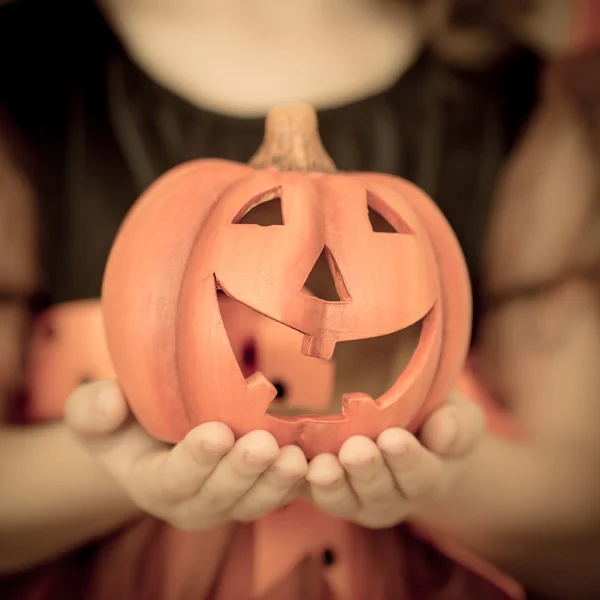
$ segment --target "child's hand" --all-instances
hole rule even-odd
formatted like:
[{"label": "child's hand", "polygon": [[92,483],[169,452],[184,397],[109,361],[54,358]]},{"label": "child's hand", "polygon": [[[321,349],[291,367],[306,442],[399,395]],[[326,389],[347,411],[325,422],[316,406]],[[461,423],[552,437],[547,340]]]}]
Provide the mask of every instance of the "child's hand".
[{"label": "child's hand", "polygon": [[355,436],[346,441],[338,455],[324,454],[315,457],[310,463],[307,477],[313,502],[326,512],[369,528],[386,528],[397,524],[411,517],[425,507],[426,503],[439,498],[449,487],[467,455],[473,451],[483,437],[485,426],[483,415],[477,405],[462,397],[454,396],[430,417],[421,430],[419,439],[400,428],[389,429],[381,433],[376,443],[362,436]]},{"label": "child's hand", "polygon": [[207,423],[192,430],[182,442],[173,447],[158,442],[146,434],[133,419],[118,386],[107,381],[80,386],[70,397],[65,410],[65,420],[85,446],[120,484],[136,505],[145,511],[179,528],[189,530],[204,530],[230,520],[253,520],[290,501],[303,484],[307,463],[301,449],[291,446],[280,448],[272,435],[265,431],[253,431],[235,442],[233,432],[222,423]]}]

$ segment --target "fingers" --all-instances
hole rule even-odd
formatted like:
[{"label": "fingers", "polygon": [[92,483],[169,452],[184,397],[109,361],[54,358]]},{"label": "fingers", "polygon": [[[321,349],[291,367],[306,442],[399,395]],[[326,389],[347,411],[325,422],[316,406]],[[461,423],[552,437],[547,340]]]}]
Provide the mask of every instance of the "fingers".
[{"label": "fingers", "polygon": [[308,467],[306,478],[310,485],[310,491],[313,502],[330,514],[342,517],[356,511],[360,508],[360,504],[351,487],[345,471],[337,457],[332,454],[321,454],[312,459]]},{"label": "fingers", "polygon": [[340,450],[339,459],[348,476],[350,485],[360,504],[365,508],[373,510],[389,508],[391,504],[397,503],[402,501],[392,475],[386,464],[382,454],[374,442],[363,436],[354,436],[346,441]]},{"label": "fingers", "polygon": [[118,385],[105,381],[79,387],[67,402],[65,420],[82,443],[125,489],[140,507],[184,529],[201,529],[232,518],[252,520],[276,508],[294,496],[307,471],[307,462],[300,448],[289,446],[280,450],[275,438],[266,431],[253,431],[236,442],[232,431],[222,423],[206,423],[194,429],[178,444],[173,447],[153,439],[133,419]]},{"label": "fingers", "polygon": [[415,436],[403,429],[397,428],[384,431],[375,443],[362,436],[355,436],[347,440],[340,450],[339,459],[333,455],[327,454],[317,456],[310,463],[307,475],[311,488],[311,495],[314,502],[328,513],[360,522],[366,526],[373,527],[386,526],[400,521],[417,501],[429,499],[442,492],[450,478],[450,471],[441,459],[422,446]]},{"label": "fingers", "polygon": [[399,428],[388,429],[374,442],[363,436],[355,436],[347,440],[337,456],[325,453],[316,457],[308,464],[302,451],[294,446],[279,447],[274,437],[266,431],[254,431],[235,441],[232,431],[223,423],[206,423],[192,430],[182,442],[173,447],[153,439],[132,418],[119,387],[113,382],[99,382],[80,387],[71,396],[65,410],[65,419],[80,440],[109,472],[116,478],[140,507],[184,529],[202,529],[226,520],[252,521],[290,501],[308,481],[312,501],[329,514],[352,520],[369,527],[389,526],[405,519],[419,500],[428,500],[444,490],[451,479],[456,458],[470,452],[484,433],[484,418],[475,403],[456,395],[427,421],[421,432],[423,444],[407,431]]},{"label": "fingers", "polygon": [[483,436],[486,428],[485,418],[483,412],[477,404],[461,395],[453,394],[448,401],[427,420],[420,433],[420,438],[425,447],[435,453],[443,456],[460,457],[469,453],[476,446]]},{"label": "fingers", "polygon": [[375,443],[364,436],[354,436],[345,442],[337,457],[330,454],[317,456],[310,463],[307,475],[312,501],[325,511],[370,528],[388,527],[401,522],[418,510],[419,505],[436,499],[449,488],[460,465],[464,463],[463,457],[472,451],[482,438],[485,431],[485,420],[482,412],[476,404],[458,394],[432,415],[423,428],[419,439],[404,429],[392,428],[381,433]]},{"label": "fingers", "polygon": [[303,481],[308,469],[306,458],[300,448],[293,446],[286,446],[281,449],[278,457],[275,461],[258,479],[254,485],[231,510],[231,514],[234,519],[242,521],[252,521],[285,504],[287,499],[291,497]]},{"label": "fingers", "polygon": [[182,442],[173,447],[153,439],[132,419],[125,399],[116,383],[111,381],[105,381],[79,386],[66,403],[65,420],[83,444],[124,488],[140,506],[148,510],[161,503],[173,504],[195,496],[221,459],[233,446],[234,440],[232,431],[222,423],[207,423],[191,431]]},{"label": "fingers", "polygon": [[443,490],[449,477],[446,467],[440,459],[425,449],[416,438],[404,429],[388,429],[380,435],[376,443],[363,436],[355,436],[347,440],[342,447],[338,458],[329,454],[316,456],[310,463],[307,476],[311,489],[311,496],[314,503],[329,514],[350,520],[370,528],[388,527],[403,521],[412,512],[419,501],[427,501]]},{"label": "fingers", "polygon": [[238,440],[230,451],[222,459],[203,484],[197,495],[188,502],[188,509],[193,513],[198,511],[204,514],[213,515],[228,513],[253,487],[259,479],[276,460],[280,452],[279,446],[273,436],[265,431],[258,430],[249,433]]},{"label": "fingers", "polygon": [[377,440],[377,445],[381,451],[386,464],[400,491],[405,499],[415,501],[421,499],[429,498],[444,487],[443,483],[448,478],[447,467],[440,459],[421,445],[417,438],[405,430],[398,428],[384,430]]},{"label": "fingers", "polygon": [[235,441],[232,430],[222,423],[211,422],[196,427],[181,442],[171,449],[140,457],[137,469],[137,474],[147,493],[167,503],[178,503],[189,499],[198,494],[204,483],[227,453],[233,448]]}]

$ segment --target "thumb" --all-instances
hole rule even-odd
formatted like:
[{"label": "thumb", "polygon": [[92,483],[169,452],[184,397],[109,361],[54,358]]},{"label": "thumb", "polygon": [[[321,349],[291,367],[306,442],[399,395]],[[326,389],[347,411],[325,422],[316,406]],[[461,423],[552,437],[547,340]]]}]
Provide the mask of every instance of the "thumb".
[{"label": "thumb", "polygon": [[64,411],[64,419],[77,436],[91,441],[100,440],[115,433],[131,419],[131,413],[118,385],[113,381],[100,381],[82,385],[76,388],[67,400]]},{"label": "thumb", "polygon": [[114,381],[106,380],[83,385],[76,388],[67,401],[64,413],[65,422],[84,447],[95,456],[104,467],[123,484],[127,484],[134,465],[140,457],[163,450],[166,446],[148,435],[135,420],[118,384]]},{"label": "thumb", "polygon": [[459,457],[468,454],[482,438],[486,430],[486,423],[483,411],[477,403],[459,393],[453,392],[445,404],[434,413],[423,426],[419,436],[424,446],[436,454],[449,457]]}]

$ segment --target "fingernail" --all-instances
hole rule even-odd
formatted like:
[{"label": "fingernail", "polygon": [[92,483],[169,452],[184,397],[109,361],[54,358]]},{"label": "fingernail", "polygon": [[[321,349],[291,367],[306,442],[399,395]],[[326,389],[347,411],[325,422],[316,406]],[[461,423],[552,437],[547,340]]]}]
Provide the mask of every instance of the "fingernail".
[{"label": "fingernail", "polygon": [[225,454],[228,451],[229,447],[219,442],[209,441],[204,441],[202,444],[204,451],[211,455],[218,456]]},{"label": "fingernail", "polygon": [[328,477],[327,476],[315,477],[307,474],[306,480],[311,484],[316,485],[322,488],[334,488],[338,486],[344,482],[344,475],[336,475]]},{"label": "fingernail", "polygon": [[368,453],[362,453],[355,456],[350,460],[345,462],[347,465],[353,467],[358,467],[362,468],[374,463],[375,458],[372,454]]},{"label": "fingernail", "polygon": [[252,452],[245,452],[245,458],[248,462],[256,464],[271,462],[275,458],[268,455]]},{"label": "fingernail", "polygon": [[438,444],[441,451],[446,451],[451,448],[457,438],[458,432],[458,424],[456,419],[450,416],[442,425],[438,434]]},{"label": "fingernail", "polygon": [[405,441],[399,440],[388,440],[382,445],[382,449],[385,453],[389,455],[398,457],[407,453],[408,451],[408,445]]},{"label": "fingernail", "polygon": [[333,479],[321,481],[322,482],[314,482],[315,485],[317,485],[323,489],[331,491],[336,489],[343,485],[344,485],[345,481],[343,477],[339,477]]},{"label": "fingernail", "polygon": [[274,467],[274,471],[277,476],[283,479],[288,480],[294,480],[302,476],[302,472],[297,469],[292,469],[288,467],[278,465]]},{"label": "fingernail", "polygon": [[119,408],[122,401],[122,397],[120,389],[116,383],[113,382],[107,383],[98,391],[96,398],[96,410],[103,416],[114,416],[115,410]]}]

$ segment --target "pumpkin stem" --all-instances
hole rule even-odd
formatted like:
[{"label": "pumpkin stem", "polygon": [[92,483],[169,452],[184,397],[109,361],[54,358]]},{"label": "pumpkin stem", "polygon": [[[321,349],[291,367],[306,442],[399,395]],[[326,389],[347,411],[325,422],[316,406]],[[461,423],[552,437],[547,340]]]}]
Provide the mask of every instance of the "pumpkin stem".
[{"label": "pumpkin stem", "polygon": [[258,169],[269,167],[274,167],[281,171],[303,171],[336,172],[336,166],[324,147],[319,132],[316,110],[309,105],[286,105],[276,107],[268,111],[266,116],[264,137],[261,145],[250,161],[250,165]]}]

